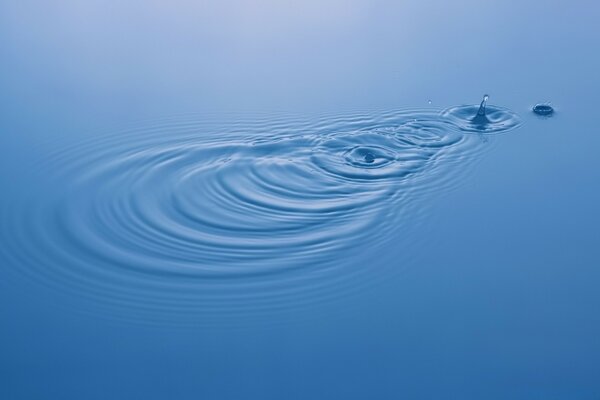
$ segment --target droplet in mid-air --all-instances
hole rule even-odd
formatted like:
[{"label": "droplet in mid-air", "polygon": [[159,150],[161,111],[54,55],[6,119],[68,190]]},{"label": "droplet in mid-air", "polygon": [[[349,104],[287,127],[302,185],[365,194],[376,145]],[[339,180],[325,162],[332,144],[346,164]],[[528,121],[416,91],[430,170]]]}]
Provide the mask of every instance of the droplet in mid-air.
[{"label": "droplet in mid-air", "polygon": [[548,104],[537,104],[532,109],[535,114],[542,116],[549,116],[553,114],[554,113],[554,109]]}]

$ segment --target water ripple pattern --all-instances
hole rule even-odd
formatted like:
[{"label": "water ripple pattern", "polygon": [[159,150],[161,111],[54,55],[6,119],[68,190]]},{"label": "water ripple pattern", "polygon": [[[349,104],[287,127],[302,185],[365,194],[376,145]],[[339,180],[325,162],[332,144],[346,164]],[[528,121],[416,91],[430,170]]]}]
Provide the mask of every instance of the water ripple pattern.
[{"label": "water ripple pattern", "polygon": [[478,115],[479,106],[473,105],[465,105],[448,108],[443,112],[443,116],[451,121],[464,133],[470,133],[487,135],[505,133],[518,127],[521,123],[519,116],[507,108],[496,106],[487,106],[484,115]]},{"label": "water ripple pattern", "polygon": [[[423,213],[418,199],[452,188],[483,143],[474,135],[464,135],[464,123],[456,119],[462,115],[452,109],[446,112],[416,110],[365,115],[358,114],[307,120],[287,116],[247,119],[237,118],[225,123],[194,116],[171,118],[83,142],[60,145],[38,167],[49,174],[46,184],[29,188],[29,203],[3,201],[2,255],[30,279],[57,290],[103,306],[110,315],[122,311],[131,318],[173,320],[195,316],[204,319],[272,311],[314,303],[352,291],[392,271],[373,271],[364,255],[389,246],[392,239],[399,246],[404,228]],[[509,126],[513,117],[499,116],[492,109],[488,115],[495,128]]]}]

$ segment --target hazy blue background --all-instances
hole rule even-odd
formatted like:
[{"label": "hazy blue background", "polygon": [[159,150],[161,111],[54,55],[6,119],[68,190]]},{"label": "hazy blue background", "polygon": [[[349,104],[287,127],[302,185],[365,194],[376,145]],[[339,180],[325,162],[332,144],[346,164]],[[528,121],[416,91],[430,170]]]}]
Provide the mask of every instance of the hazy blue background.
[{"label": "hazy blue background", "polygon": [[[478,102],[484,92],[491,94],[490,101],[522,115],[523,127],[498,137],[457,189],[426,200],[430,211],[411,248],[390,247],[388,254],[373,253],[371,270],[409,253],[412,262],[384,283],[323,304],[318,310],[292,310],[282,319],[230,329],[220,327],[184,328],[128,323],[74,312],[60,295],[13,272],[23,267],[0,255],[0,398],[5,399],[200,399],[392,399],[401,398],[508,399],[600,399],[600,211],[600,171],[598,119],[600,7],[595,1],[305,1],[300,3],[267,1],[4,1],[0,3],[0,186],[3,199],[18,199],[35,181],[31,168],[55,139],[67,142],[112,131],[113,127],[185,112],[275,112],[313,113],[410,107],[444,107]],[[533,104],[550,100],[558,112],[552,119],[540,119],[529,113]]]}]

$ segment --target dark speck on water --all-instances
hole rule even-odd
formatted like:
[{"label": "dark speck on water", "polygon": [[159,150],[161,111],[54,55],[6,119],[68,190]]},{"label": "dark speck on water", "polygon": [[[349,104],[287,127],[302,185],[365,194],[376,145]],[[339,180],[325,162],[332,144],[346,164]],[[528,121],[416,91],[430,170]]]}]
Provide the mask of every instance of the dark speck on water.
[{"label": "dark speck on water", "polygon": [[553,108],[548,104],[537,104],[532,109],[535,114],[543,116],[549,116],[553,114],[554,112]]}]

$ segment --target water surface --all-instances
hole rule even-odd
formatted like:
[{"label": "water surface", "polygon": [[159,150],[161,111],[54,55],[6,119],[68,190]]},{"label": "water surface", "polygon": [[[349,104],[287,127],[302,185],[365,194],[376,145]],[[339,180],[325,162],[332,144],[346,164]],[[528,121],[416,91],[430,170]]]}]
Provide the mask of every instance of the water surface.
[{"label": "water surface", "polygon": [[[285,5],[274,2],[89,2],[25,0],[0,4],[0,189],[0,397],[8,399],[204,398],[211,399],[449,398],[466,399],[597,399],[600,361],[598,206],[600,202],[597,121],[598,5],[593,2],[446,2],[330,1]],[[555,112],[549,117],[534,114],[534,105],[549,103]],[[489,94],[484,118],[476,119],[483,93]]]}]

